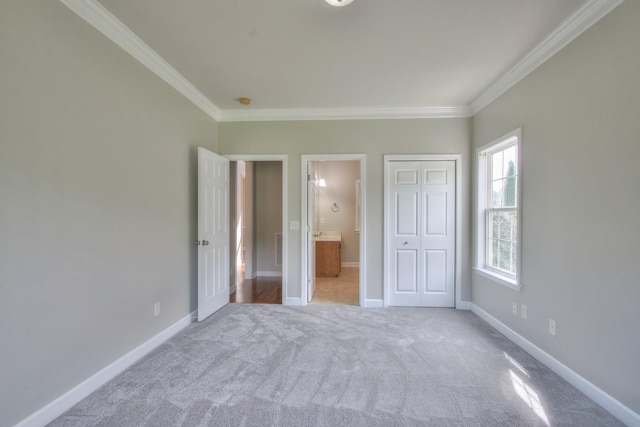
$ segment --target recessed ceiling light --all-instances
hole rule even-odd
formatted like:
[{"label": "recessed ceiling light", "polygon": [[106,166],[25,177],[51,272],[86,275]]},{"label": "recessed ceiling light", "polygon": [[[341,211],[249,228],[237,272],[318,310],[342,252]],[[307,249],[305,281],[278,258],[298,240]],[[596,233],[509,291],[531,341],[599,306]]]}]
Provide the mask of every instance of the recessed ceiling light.
[{"label": "recessed ceiling light", "polygon": [[326,0],[327,3],[333,6],[339,7],[348,5],[348,4],[352,3],[353,0]]}]

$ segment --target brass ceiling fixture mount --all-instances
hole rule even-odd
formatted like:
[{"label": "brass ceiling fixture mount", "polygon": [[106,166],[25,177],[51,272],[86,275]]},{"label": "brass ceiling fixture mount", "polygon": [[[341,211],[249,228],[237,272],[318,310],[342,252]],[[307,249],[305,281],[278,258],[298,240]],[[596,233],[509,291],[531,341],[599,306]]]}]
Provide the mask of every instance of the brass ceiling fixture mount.
[{"label": "brass ceiling fixture mount", "polygon": [[345,6],[351,3],[352,3],[353,0],[325,0],[327,3],[331,5],[336,7],[340,7]]},{"label": "brass ceiling fixture mount", "polygon": [[238,97],[238,102],[243,105],[249,105],[251,103],[251,99],[246,97],[240,97],[239,99]]}]

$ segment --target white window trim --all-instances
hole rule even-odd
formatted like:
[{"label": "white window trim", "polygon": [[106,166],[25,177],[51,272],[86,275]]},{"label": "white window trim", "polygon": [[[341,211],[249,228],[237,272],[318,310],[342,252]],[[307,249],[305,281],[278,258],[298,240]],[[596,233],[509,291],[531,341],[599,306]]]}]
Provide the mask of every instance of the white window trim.
[{"label": "white window trim", "polygon": [[[521,289],[522,259],[522,173],[522,128],[519,128],[477,149],[476,155],[477,165],[476,242],[476,259],[474,272],[497,283],[518,291]],[[486,247],[486,224],[487,188],[488,182],[486,153],[500,150],[512,144],[516,138],[518,147],[517,182],[517,217],[516,270],[515,279],[485,266]]]}]

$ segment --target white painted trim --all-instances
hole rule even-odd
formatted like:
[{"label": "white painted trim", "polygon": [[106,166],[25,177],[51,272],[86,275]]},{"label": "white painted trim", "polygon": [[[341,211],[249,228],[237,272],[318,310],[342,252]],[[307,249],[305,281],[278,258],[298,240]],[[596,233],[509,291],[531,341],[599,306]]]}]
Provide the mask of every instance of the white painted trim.
[{"label": "white painted trim", "polygon": [[361,265],[360,264],[359,262],[342,262],[341,265],[342,267],[346,267],[348,268],[353,267],[357,268]]},{"label": "white painted trim", "polygon": [[[476,149],[476,174],[475,178],[477,182],[475,203],[474,207],[475,211],[474,219],[475,231],[473,238],[475,242],[474,263],[473,272],[491,280],[494,282],[517,291],[521,291],[522,283],[522,218],[523,177],[522,170],[522,155],[524,144],[522,126]],[[514,278],[505,275],[486,267],[486,246],[487,242],[486,229],[486,213],[488,202],[488,194],[491,190],[489,182],[489,158],[491,154],[514,145],[514,138],[517,149],[517,212],[517,247],[516,274]]]},{"label": "white painted trim", "polygon": [[258,277],[281,277],[283,276],[281,271],[258,271],[257,274]]},{"label": "white painted trim", "polygon": [[625,0],[589,0],[571,15],[528,54],[473,101],[470,106],[471,116],[476,114],[557,53],[564,47],[622,3]]},{"label": "white painted trim", "polygon": [[204,112],[217,121],[221,119],[221,110],[167,62],[96,0],[59,0],[95,28],[144,65],[150,70],[192,102]]},{"label": "white painted trim", "polygon": [[303,304],[306,305],[308,300],[307,277],[307,238],[309,225],[307,215],[307,165],[309,161],[331,161],[356,160],[360,162],[360,183],[361,187],[360,196],[361,207],[360,214],[360,224],[361,230],[359,234],[359,257],[360,261],[359,278],[359,306],[365,306],[366,264],[366,154],[324,154],[306,155],[302,154],[301,159],[301,247],[301,293]]},{"label": "white painted trim", "polygon": [[540,348],[476,305],[471,302],[471,311],[493,327],[532,356],[579,390],[614,416],[624,423],[630,426],[640,426],[640,414],[636,413],[604,391]]},{"label": "white painted trim", "polygon": [[365,299],[364,302],[364,307],[369,308],[383,308],[384,306],[384,301],[381,299]]},{"label": "white painted trim", "polygon": [[458,303],[456,303],[456,307],[454,308],[461,310],[471,310],[472,304],[470,301],[461,301]]},{"label": "white painted trim", "polygon": [[606,15],[625,0],[589,0],[566,20],[533,50],[487,89],[468,106],[403,107],[395,108],[337,108],[315,109],[234,109],[222,110],[218,107],[126,26],[106,9],[96,0],[59,0],[65,5],[144,65],[218,122],[257,121],[339,120],[372,119],[448,118],[471,117],[477,113],[554,55],[583,32]]},{"label": "white painted trim", "polygon": [[287,297],[285,303],[285,305],[292,306],[302,306],[302,299],[298,297]]},{"label": "white painted trim", "polygon": [[434,118],[448,118],[471,117],[471,108],[467,106],[453,106],[451,107],[418,107],[396,108],[349,108],[305,109],[239,109],[223,110],[220,117],[220,121],[227,122],[258,121],[285,121],[318,120],[397,119]]},{"label": "white painted trim", "polygon": [[462,154],[421,154],[403,155],[384,155],[383,200],[383,220],[384,224],[383,237],[383,296],[384,306],[388,308],[388,285],[387,274],[389,270],[389,262],[386,247],[389,228],[387,217],[387,208],[386,204],[388,192],[388,171],[391,161],[454,161],[456,181],[455,187],[456,195],[455,201],[456,207],[456,234],[455,243],[456,247],[455,274],[455,307],[462,305],[461,295],[462,279],[462,199]]},{"label": "white painted trim", "polygon": [[288,221],[288,156],[285,154],[253,154],[245,155],[223,154],[222,155],[232,161],[277,161],[282,162],[282,267],[281,271],[282,283],[282,305],[300,305],[298,304],[289,304],[290,298],[286,297],[288,290],[288,238],[289,234]]},{"label": "white painted trim", "polygon": [[195,310],[145,342],[114,362],[99,371],[28,417],[18,423],[15,427],[37,427],[45,425],[51,422],[85,398],[151,352],[190,324],[197,315]]}]

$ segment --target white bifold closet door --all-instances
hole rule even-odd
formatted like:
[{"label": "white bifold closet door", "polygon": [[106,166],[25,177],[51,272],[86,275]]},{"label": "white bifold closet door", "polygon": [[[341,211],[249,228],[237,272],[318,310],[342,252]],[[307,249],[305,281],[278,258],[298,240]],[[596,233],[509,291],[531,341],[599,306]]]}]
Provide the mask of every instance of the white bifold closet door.
[{"label": "white bifold closet door", "polygon": [[389,306],[446,307],[455,307],[455,187],[455,161],[390,161],[387,177],[388,232],[386,249],[390,267],[387,276]]}]

